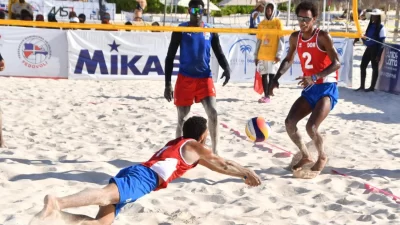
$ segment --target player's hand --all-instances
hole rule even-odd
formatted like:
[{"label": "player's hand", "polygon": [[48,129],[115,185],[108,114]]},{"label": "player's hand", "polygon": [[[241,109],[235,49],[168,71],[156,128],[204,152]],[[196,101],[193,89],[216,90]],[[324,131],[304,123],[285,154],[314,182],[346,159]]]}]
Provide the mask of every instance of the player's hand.
[{"label": "player's hand", "polygon": [[258,59],[255,59],[255,64],[257,67],[259,60]]},{"label": "player's hand", "polygon": [[301,76],[295,79],[297,80],[301,80],[298,83],[298,85],[304,86],[302,87],[304,88],[308,86],[315,84],[314,83],[312,79],[312,76]]},{"label": "player's hand", "polygon": [[276,64],[277,63],[281,61],[282,60],[278,57],[275,57],[274,63]]},{"label": "player's hand", "polygon": [[0,71],[3,71],[5,67],[4,60],[1,60],[0,63]]},{"label": "player's hand", "polygon": [[222,75],[220,79],[224,78],[225,76],[225,82],[224,80],[223,86],[225,86],[228,82],[230,79],[230,71],[229,70],[225,70]]},{"label": "player's hand", "polygon": [[248,185],[253,187],[258,186],[261,184],[261,180],[256,173],[252,170],[245,168],[247,169],[243,172],[245,173],[245,177],[244,182]]},{"label": "player's hand", "polygon": [[168,102],[172,101],[173,97],[173,91],[172,86],[170,83],[168,86],[167,84],[165,88],[164,95],[165,98]]},{"label": "player's hand", "polygon": [[280,89],[279,88],[279,83],[276,79],[272,79],[270,84],[269,93],[270,96],[274,96],[273,90],[276,88]]}]

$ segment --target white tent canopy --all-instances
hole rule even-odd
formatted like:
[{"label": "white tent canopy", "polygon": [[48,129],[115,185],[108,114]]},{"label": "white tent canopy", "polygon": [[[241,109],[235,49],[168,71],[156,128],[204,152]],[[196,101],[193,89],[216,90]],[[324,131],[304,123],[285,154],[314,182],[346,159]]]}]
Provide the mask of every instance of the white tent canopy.
[{"label": "white tent canopy", "polygon": [[[188,7],[190,0],[167,0],[166,3],[166,5],[170,5],[174,6],[176,5],[184,7]],[[216,6],[216,5],[211,2],[210,3],[210,10],[213,11],[220,11],[220,8]],[[163,0],[158,0],[161,2],[159,3],[165,4],[165,1]],[[205,7],[203,8],[207,9],[207,2],[203,2],[205,3]]]}]

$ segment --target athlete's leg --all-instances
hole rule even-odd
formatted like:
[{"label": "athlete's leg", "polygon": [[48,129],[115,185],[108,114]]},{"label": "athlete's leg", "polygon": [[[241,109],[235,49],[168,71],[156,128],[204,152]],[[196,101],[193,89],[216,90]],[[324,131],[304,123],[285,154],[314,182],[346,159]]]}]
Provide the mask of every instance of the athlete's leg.
[{"label": "athlete's leg", "polygon": [[307,123],[306,128],[308,134],[313,141],[315,145],[318,152],[319,156],[317,161],[311,169],[311,170],[316,171],[321,171],[324,167],[327,161],[327,157],[324,150],[323,139],[322,135],[317,131],[320,125],[328,115],[331,110],[331,106],[332,106],[330,97],[327,96],[320,99],[313,110],[309,119]]},{"label": "athlete's leg", "polygon": [[176,131],[176,136],[177,138],[182,136],[182,130],[185,119],[188,114],[189,114],[191,106],[195,97],[195,92],[197,84],[197,80],[193,78],[178,74],[178,76],[175,85],[174,99],[174,103],[177,108],[178,117],[178,121]]},{"label": "athlete's leg", "polygon": [[368,65],[371,60],[371,55],[370,48],[367,47],[367,48],[364,53],[362,57],[361,66],[360,64],[361,79],[361,83],[360,88],[356,89],[356,91],[360,90],[364,90],[365,89],[366,71]]},{"label": "athlete's leg", "polygon": [[54,210],[59,211],[63,209],[78,207],[93,205],[106,206],[112,204],[117,204],[119,201],[119,193],[117,185],[115,183],[111,183],[103,188],[94,188],[86,189],[82,191],[75,194],[59,198],[49,195],[45,196],[45,205],[43,209],[40,213],[40,217],[43,218],[52,213]]},{"label": "athlete's leg", "polygon": [[202,98],[201,102],[205,110],[208,117],[208,128],[210,132],[210,135],[212,143],[212,149],[214,153],[214,154],[218,154],[217,148],[218,144],[219,133],[218,124],[218,119],[216,107],[216,97],[212,96],[208,96],[210,97]]},{"label": "athlete's leg", "polygon": [[183,125],[185,121],[186,116],[189,114],[191,106],[177,106],[178,116],[178,123],[176,131],[176,138],[181,137],[182,135],[182,131]]},{"label": "athlete's leg", "polygon": [[294,165],[292,169],[295,170],[299,168],[308,163],[312,162],[306,146],[302,139],[300,134],[297,128],[297,123],[302,119],[312,112],[311,106],[303,96],[299,97],[292,106],[287,117],[285,121],[286,130],[289,136],[296,146],[298,147],[302,154],[302,159],[295,165]]},{"label": "athlete's leg", "polygon": [[[43,218],[42,222],[48,220],[46,219],[53,220],[61,220],[65,223],[69,225],[111,225],[115,218],[115,205],[100,206],[99,211],[96,217],[97,218],[93,218],[85,215],[75,214],[70,213],[61,211],[58,206],[57,198],[53,196],[48,195],[45,199],[45,207],[47,207],[47,210],[51,210],[49,214],[44,218]],[[34,221],[29,224],[34,225],[39,225],[40,223]]]}]

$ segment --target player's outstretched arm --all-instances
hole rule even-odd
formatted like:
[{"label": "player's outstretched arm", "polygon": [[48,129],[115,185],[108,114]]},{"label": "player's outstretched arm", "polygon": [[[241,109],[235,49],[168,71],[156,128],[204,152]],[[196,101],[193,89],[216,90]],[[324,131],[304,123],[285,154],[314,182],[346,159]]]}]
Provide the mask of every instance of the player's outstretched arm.
[{"label": "player's outstretched arm", "polygon": [[328,56],[331,60],[331,64],[322,71],[320,73],[316,74],[317,78],[322,78],[337,71],[341,67],[338,54],[335,47],[334,48],[333,42],[331,37],[328,33],[324,31],[320,31],[318,37],[318,45],[321,49],[326,51]]},{"label": "player's outstretched arm", "polygon": [[199,160],[199,164],[219,173],[236,177],[244,179],[245,183],[250,186],[257,186],[261,184],[261,180],[260,179],[255,172],[247,168],[246,168],[235,162],[230,160],[226,160],[221,157],[217,155],[213,154],[212,150],[206,146],[200,143],[196,142],[189,142],[185,145],[185,149],[190,151],[191,150],[197,153],[200,158]]},{"label": "player's outstretched arm", "polygon": [[220,43],[219,36],[217,33],[213,33],[213,36],[211,40],[211,45],[214,53],[217,59],[219,64],[224,71],[222,76],[221,78],[225,77],[225,82],[224,80],[223,86],[225,86],[228,82],[230,78],[230,70],[228,62],[222,50]]},{"label": "player's outstretched arm", "polygon": [[172,76],[174,60],[176,55],[177,49],[179,48],[182,36],[182,32],[173,32],[171,36],[171,39],[167,54],[165,61],[165,87],[164,96],[169,103],[173,98],[173,92],[171,82],[171,76]]}]

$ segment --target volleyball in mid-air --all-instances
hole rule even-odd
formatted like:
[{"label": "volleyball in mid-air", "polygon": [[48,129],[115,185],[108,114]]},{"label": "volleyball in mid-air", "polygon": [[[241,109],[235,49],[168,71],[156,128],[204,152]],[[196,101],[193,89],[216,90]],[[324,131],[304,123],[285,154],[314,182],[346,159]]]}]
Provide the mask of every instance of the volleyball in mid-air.
[{"label": "volleyball in mid-air", "polygon": [[262,117],[255,117],[249,120],[248,119],[245,130],[246,134],[251,140],[256,142],[260,142],[264,141],[268,139],[271,133],[271,128],[267,121]]}]

